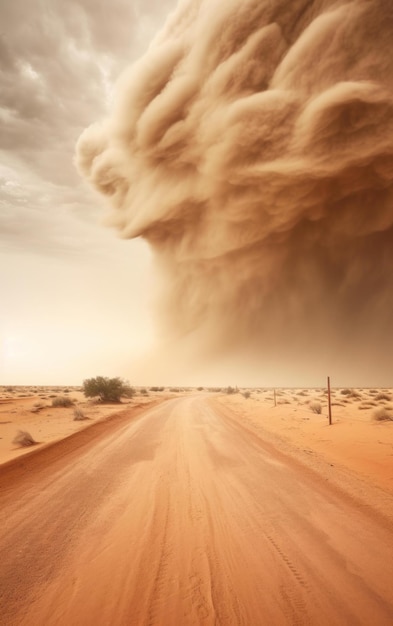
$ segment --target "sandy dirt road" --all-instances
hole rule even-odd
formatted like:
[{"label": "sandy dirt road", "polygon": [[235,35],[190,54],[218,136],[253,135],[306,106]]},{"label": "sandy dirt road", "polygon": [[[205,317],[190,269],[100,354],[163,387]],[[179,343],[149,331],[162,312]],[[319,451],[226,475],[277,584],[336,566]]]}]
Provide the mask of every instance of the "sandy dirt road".
[{"label": "sandy dirt road", "polygon": [[59,454],[29,456],[28,462],[9,467],[0,479],[0,621],[1,625],[143,626],[236,625],[259,626],[304,625],[388,626],[393,622],[393,531],[389,520],[360,504],[320,476],[251,433],[221,411],[213,399],[201,396],[172,399],[143,412],[136,420],[122,421],[81,446],[59,448]]}]

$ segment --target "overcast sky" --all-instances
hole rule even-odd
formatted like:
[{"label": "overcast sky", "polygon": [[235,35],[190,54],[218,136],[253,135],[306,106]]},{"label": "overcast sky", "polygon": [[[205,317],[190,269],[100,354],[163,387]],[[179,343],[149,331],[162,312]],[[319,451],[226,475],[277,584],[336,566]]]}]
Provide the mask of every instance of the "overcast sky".
[{"label": "overcast sky", "polygon": [[154,326],[150,317],[150,255],[146,245],[139,241],[120,241],[115,233],[102,225],[103,203],[80,179],[73,165],[75,143],[84,128],[106,114],[110,106],[114,83],[124,68],[141,55],[176,4],[175,0],[55,0],[4,0],[0,5],[0,274],[1,294],[0,317],[0,384],[80,384],[84,378],[100,374],[135,378],[132,360],[144,353],[153,342]]}]

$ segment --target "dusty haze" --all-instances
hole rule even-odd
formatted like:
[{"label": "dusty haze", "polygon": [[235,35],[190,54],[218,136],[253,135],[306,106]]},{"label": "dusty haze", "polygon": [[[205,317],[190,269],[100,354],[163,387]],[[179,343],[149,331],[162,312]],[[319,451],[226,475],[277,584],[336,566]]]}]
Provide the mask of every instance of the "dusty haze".
[{"label": "dusty haze", "polygon": [[345,379],[387,383],[393,364],[391,321],[393,317],[393,191],[393,7],[390,0],[355,0],[348,2],[325,0],[236,0],[187,0],[180,3],[146,53],[120,78],[111,117],[85,130],[77,146],[77,168],[98,190],[109,197],[113,209],[110,220],[124,238],[143,237],[153,247],[161,280],[159,313],[167,334],[191,338],[201,354],[235,354],[249,363],[285,363],[286,372],[295,370],[305,376],[322,375],[328,366]]}]

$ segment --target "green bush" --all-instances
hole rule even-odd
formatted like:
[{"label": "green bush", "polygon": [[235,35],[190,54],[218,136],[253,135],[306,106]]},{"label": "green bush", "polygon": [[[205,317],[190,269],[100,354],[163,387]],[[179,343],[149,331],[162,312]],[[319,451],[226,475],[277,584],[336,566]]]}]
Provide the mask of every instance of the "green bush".
[{"label": "green bush", "polygon": [[97,397],[103,402],[116,403],[120,402],[122,396],[130,398],[134,395],[134,391],[128,383],[117,377],[115,378],[109,378],[100,376],[94,377],[96,378],[86,379],[83,383],[83,392],[86,397],[94,398]]}]

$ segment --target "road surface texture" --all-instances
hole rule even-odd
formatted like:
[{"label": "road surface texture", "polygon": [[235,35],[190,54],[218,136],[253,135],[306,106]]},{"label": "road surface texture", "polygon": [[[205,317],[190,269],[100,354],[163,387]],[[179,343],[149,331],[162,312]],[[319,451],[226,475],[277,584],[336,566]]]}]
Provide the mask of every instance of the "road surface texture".
[{"label": "road surface texture", "polygon": [[213,397],[189,396],[163,402],[134,416],[125,412],[123,417],[88,430],[0,469],[0,623],[4,625],[53,626],[175,626],[220,625],[224,626],[339,625],[391,626],[393,622],[393,537],[391,521],[369,506],[365,506],[316,473],[247,430],[221,410]]}]

